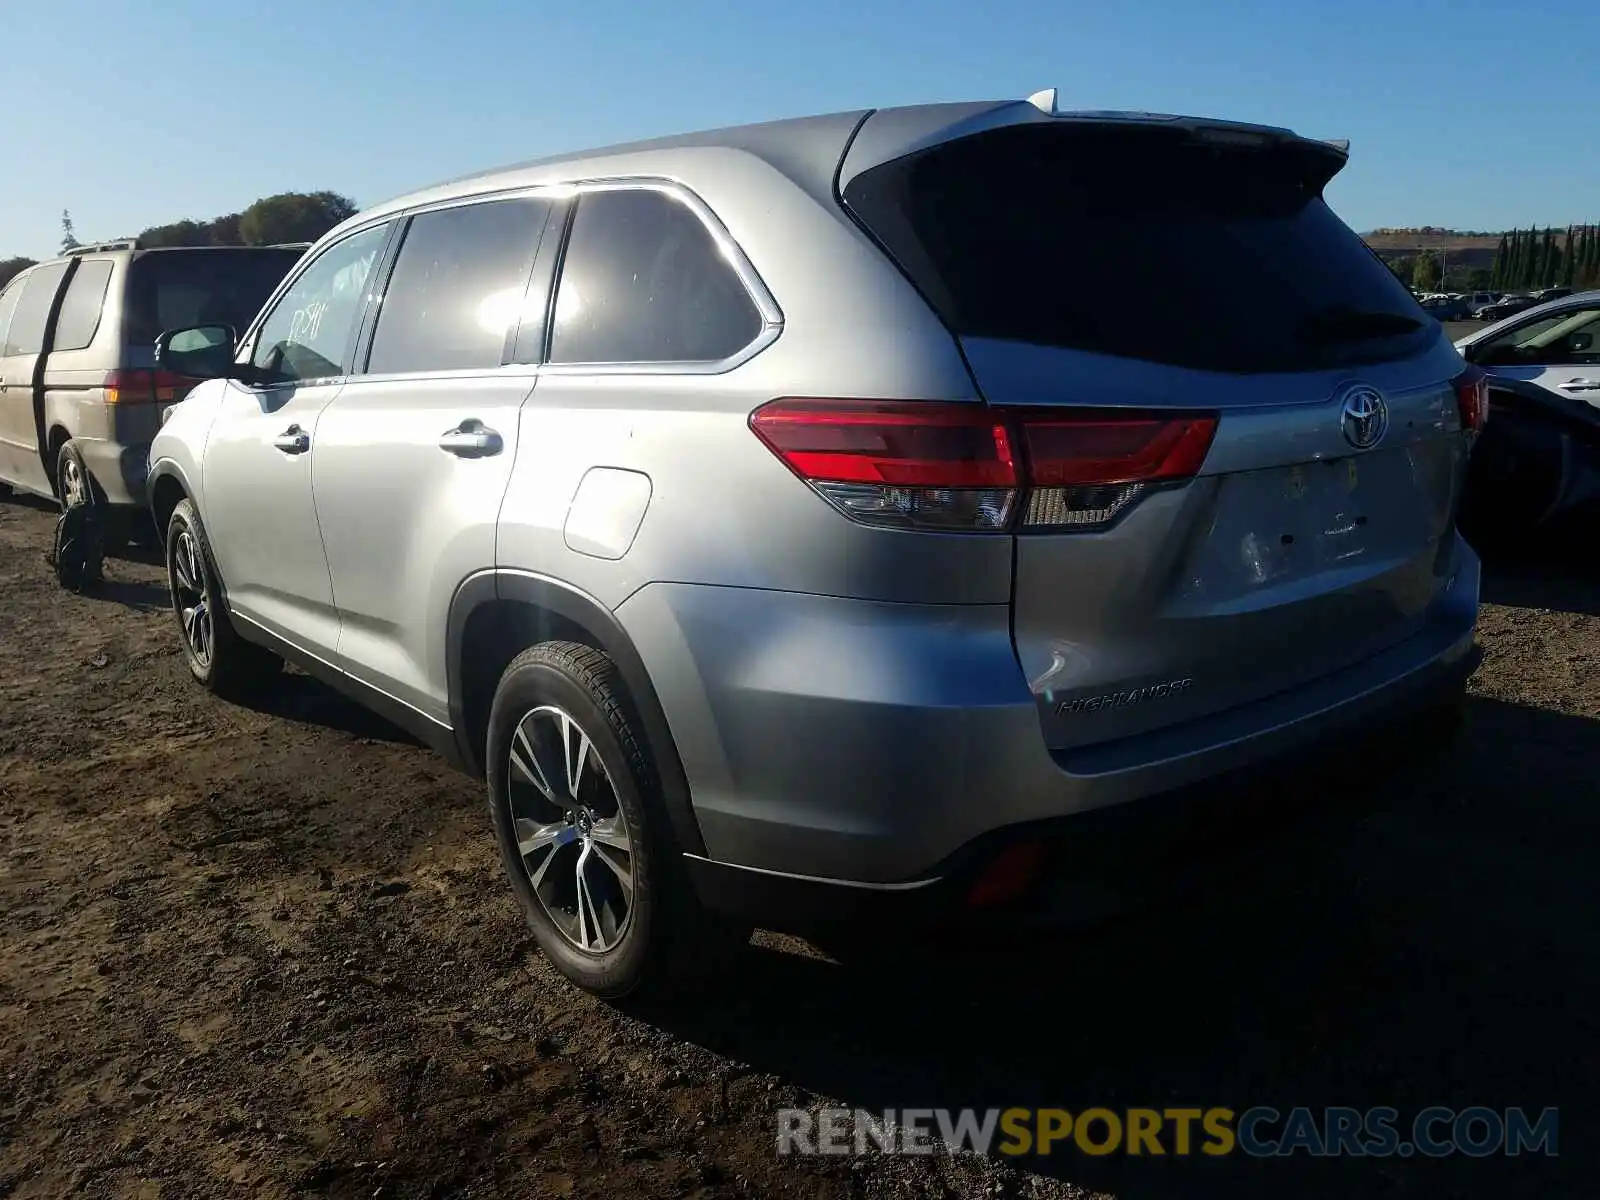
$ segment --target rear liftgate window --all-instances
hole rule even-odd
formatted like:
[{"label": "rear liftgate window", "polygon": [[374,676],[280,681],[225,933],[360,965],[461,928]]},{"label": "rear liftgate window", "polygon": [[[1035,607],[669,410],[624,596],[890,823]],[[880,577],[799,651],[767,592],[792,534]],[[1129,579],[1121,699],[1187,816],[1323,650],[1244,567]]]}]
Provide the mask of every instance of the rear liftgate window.
[{"label": "rear liftgate window", "polygon": [[880,241],[953,331],[962,336],[1005,339],[1238,374],[1294,371],[1403,358],[1421,348],[1432,328],[1409,292],[1321,200],[1322,188],[1339,164],[1332,154],[1305,143],[1245,148],[1199,143],[1184,131],[1028,125],[963,138],[869,169],[844,189],[845,206]]}]

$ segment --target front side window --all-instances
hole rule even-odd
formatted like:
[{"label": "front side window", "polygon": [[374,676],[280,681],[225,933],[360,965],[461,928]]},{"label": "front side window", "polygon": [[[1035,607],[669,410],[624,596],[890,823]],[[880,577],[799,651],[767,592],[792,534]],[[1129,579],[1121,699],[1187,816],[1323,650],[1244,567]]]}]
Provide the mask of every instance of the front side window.
[{"label": "front side window", "polygon": [[39,267],[29,275],[17,303],[6,338],[5,356],[36,354],[41,350],[49,311],[68,263],[60,262]]},{"label": "front side window", "polygon": [[91,344],[99,327],[102,310],[113,267],[111,260],[100,259],[80,262],[63,299],[57,322],[53,349],[64,351],[83,349]]},{"label": "front side window", "polygon": [[1484,343],[1475,356],[1479,364],[1504,366],[1527,365],[1589,365],[1600,362],[1600,349],[1595,343],[1600,334],[1600,309],[1588,308],[1551,316],[1544,316],[1502,333]]},{"label": "front side window", "polygon": [[547,202],[529,197],[482,202],[422,213],[410,223],[384,295],[367,365],[369,374],[483,369],[500,365],[508,332],[521,314],[529,271],[550,209]]},{"label": "front side window", "polygon": [[367,291],[367,284],[389,229],[385,224],[360,231],[325,249],[285,291],[257,332],[252,359],[260,383],[271,385],[296,383],[346,374],[356,325]]},{"label": "front side window", "polygon": [[711,363],[727,359],[749,345],[760,334],[764,321],[753,300],[705,224],[684,203],[658,190],[640,189],[590,191],[579,199],[557,289],[549,361],[590,364]]}]

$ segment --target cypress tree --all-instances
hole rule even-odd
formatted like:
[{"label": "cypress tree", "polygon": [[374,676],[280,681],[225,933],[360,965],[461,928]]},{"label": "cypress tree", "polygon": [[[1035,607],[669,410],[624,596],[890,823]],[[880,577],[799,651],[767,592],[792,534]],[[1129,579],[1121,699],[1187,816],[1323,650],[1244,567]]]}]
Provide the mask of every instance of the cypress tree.
[{"label": "cypress tree", "polygon": [[1591,225],[1584,229],[1584,249],[1581,255],[1580,270],[1580,281],[1585,287],[1594,286],[1600,279],[1600,230]]},{"label": "cypress tree", "polygon": [[1509,235],[1509,245],[1504,269],[1500,280],[1496,287],[1500,290],[1507,290],[1513,286],[1519,269],[1521,238],[1520,230],[1514,228]]},{"label": "cypress tree", "polygon": [[1547,227],[1544,232],[1541,245],[1538,272],[1533,285],[1541,288],[1549,286],[1554,279],[1556,246],[1552,229]]},{"label": "cypress tree", "polygon": [[1495,249],[1490,270],[1490,288],[1498,288],[1503,270],[1508,247],[1508,240],[1506,235],[1502,234]]},{"label": "cypress tree", "polygon": [[1574,281],[1576,264],[1573,227],[1568,226],[1560,261],[1560,279],[1563,286],[1571,287]]}]

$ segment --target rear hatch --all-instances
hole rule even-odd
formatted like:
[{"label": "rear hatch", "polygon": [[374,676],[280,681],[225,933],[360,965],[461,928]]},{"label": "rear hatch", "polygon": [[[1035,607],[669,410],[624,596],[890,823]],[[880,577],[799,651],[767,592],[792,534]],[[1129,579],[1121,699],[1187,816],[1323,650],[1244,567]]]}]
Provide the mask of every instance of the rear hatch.
[{"label": "rear hatch", "polygon": [[136,255],[129,269],[123,304],[123,369],[118,376],[125,403],[132,395],[163,404],[181,400],[198,381],[155,370],[155,343],[162,332],[203,325],[227,325],[241,336],[274,289],[304,253],[300,247],[157,248]]},{"label": "rear hatch", "polygon": [[1059,120],[1034,113],[845,173],[844,206],[894,259],[957,337],[986,402],[1011,412],[1031,489],[1020,503],[1014,579],[1014,639],[1051,747],[1062,750],[1106,743],[1262,699],[1374,655],[1420,629],[1448,579],[1468,440],[1462,424],[1478,420],[1463,361],[1406,289],[1322,201],[1322,188],[1345,162],[1343,149],[1274,131],[1171,120]]}]

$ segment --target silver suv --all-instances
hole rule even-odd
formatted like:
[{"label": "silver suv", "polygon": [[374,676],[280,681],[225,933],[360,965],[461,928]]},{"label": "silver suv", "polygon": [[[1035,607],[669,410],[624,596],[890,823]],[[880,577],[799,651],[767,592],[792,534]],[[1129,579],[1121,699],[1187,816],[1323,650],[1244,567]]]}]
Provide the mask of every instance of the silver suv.
[{"label": "silver suv", "polygon": [[1481,378],[1320,197],[1347,152],[1279,129],[1144,114],[1064,113],[1040,99],[851,112],[678,137],[501,170],[421,191],[362,213],[320,240],[234,347],[224,329],[169,331],[160,352],[169,369],[213,377],[176,406],[151,449],[150,500],[165,527],[173,601],[193,675],[217,692],[260,686],[288,659],[344,689],[482,776],[509,877],[543,950],[572,981],[607,996],[658,983],[749,930],[1028,907],[1061,881],[1054,857],[1113,806],[1154,837],[1170,794],[1271,764],[1312,772],[1318,745],[1349,758],[1365,730],[1399,729],[1458,699],[1471,661],[1480,566],[1454,528],[1464,466],[1486,406]]}]

